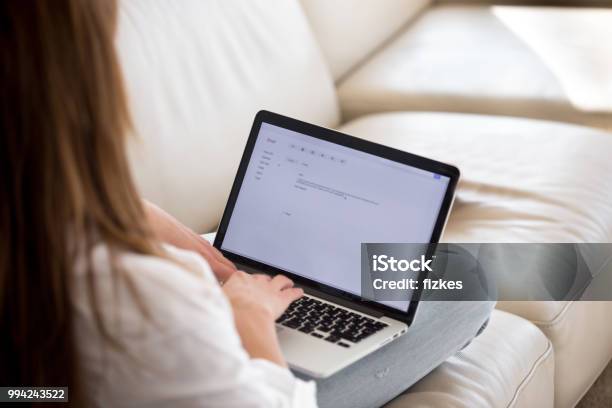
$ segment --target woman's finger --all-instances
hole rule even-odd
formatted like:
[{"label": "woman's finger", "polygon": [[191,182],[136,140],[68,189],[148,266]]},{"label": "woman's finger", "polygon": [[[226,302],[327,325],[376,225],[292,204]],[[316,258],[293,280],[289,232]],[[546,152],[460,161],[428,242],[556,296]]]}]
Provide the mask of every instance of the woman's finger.
[{"label": "woman's finger", "polygon": [[259,280],[266,281],[270,281],[272,279],[269,275],[261,274],[253,274],[254,278]]},{"label": "woman's finger", "polygon": [[293,286],[293,281],[283,275],[276,275],[271,281],[272,286],[276,289],[279,290],[290,288]]},{"label": "woman's finger", "polygon": [[304,295],[304,293],[303,289],[293,287],[282,291],[281,294],[287,305],[300,298]]}]

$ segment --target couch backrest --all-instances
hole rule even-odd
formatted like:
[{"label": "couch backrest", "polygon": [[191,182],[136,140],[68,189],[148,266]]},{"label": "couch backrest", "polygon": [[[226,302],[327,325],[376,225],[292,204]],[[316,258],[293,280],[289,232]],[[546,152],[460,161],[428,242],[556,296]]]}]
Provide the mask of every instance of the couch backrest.
[{"label": "couch backrest", "polygon": [[403,26],[407,24],[432,2],[432,0],[301,0],[302,4],[332,72],[334,79],[338,80],[372,53],[388,40]]},{"label": "couch backrest", "polygon": [[162,207],[196,230],[203,232],[213,229],[219,221],[255,113],[261,109],[268,109],[327,126],[335,126],[338,122],[338,110],[333,82],[323,57],[297,0],[121,0],[118,36],[118,48],[123,67],[136,135],[130,139],[130,160],[141,194]]}]

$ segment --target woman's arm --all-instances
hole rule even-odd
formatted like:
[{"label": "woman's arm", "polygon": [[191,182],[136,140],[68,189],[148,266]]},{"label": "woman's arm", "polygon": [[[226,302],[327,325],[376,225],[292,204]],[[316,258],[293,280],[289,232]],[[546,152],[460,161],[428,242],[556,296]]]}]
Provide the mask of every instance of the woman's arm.
[{"label": "woman's arm", "polygon": [[193,251],[201,255],[208,263],[219,281],[226,281],[236,270],[235,265],[225,257],[207,241],[160,208],[144,199],[144,206],[147,217],[152,228],[159,240],[182,249]]},{"label": "woman's arm", "polygon": [[227,282],[223,289],[232,307],[236,327],[244,347],[252,358],[259,358],[267,360],[285,368],[286,364],[280,350],[275,328],[275,321],[291,302],[302,295],[301,289],[293,289],[291,280],[279,275],[273,279],[264,275],[250,275],[243,272],[236,273],[236,267],[209,243],[163,210],[151,203],[144,201],[148,219],[159,239],[176,247],[193,251],[198,253],[206,259],[219,281]]}]

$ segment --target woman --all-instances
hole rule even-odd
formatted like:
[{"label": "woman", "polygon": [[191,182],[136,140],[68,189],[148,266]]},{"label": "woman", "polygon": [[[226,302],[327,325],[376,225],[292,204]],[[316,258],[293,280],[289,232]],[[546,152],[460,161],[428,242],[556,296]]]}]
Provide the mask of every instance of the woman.
[{"label": "woman", "polygon": [[[124,147],[129,118],[113,41],[117,8],[112,0],[11,0],[0,2],[0,88],[6,92],[1,102],[0,183],[0,333],[0,385],[45,386],[68,386],[72,405],[115,406],[315,406],[314,384],[295,379],[287,369],[277,341],[274,321],[302,292],[286,277],[253,276],[233,271],[230,264],[188,231],[177,229],[173,220],[151,205],[145,207],[137,195],[129,170]],[[197,246],[227,283],[221,289],[208,264],[196,254],[162,244],[161,240]]]}]

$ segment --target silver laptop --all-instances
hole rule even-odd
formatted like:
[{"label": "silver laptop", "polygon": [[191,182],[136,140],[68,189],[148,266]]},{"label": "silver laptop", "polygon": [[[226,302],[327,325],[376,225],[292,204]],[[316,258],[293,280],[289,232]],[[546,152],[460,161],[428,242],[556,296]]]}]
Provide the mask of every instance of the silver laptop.
[{"label": "silver laptop", "polygon": [[307,295],[292,304],[276,323],[282,351],[292,369],[316,378],[327,377],[400,337],[408,331],[416,312],[421,291],[408,289],[400,300],[372,301],[361,297],[361,242],[386,242],[435,243],[441,235],[452,201],[459,173],[455,167],[266,111],[261,111],[256,116],[214,244],[227,257],[247,272],[288,275]]}]

